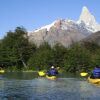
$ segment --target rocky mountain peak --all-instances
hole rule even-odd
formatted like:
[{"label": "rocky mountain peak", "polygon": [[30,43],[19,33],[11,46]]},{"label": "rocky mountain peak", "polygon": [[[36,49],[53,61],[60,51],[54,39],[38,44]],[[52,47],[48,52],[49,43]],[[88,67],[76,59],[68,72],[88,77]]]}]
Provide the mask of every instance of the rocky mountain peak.
[{"label": "rocky mountain peak", "polygon": [[96,23],[95,18],[89,11],[87,7],[83,7],[82,12],[80,16],[79,21],[81,21],[85,22],[86,26],[87,25],[95,24]]},{"label": "rocky mountain peak", "polygon": [[47,42],[52,46],[53,46],[58,43],[66,47],[70,46],[72,43],[77,42],[96,32],[100,30],[100,25],[96,22],[95,18],[89,11],[87,7],[83,7],[82,12],[78,21],[75,21],[67,19],[68,20],[64,19],[60,19],[56,20],[50,24],[39,28],[33,31],[28,33],[29,39],[29,41],[34,43],[38,46],[42,44],[43,42]]},{"label": "rocky mountain peak", "polygon": [[90,13],[87,7],[85,6],[82,8],[82,12],[90,14]]},{"label": "rocky mountain peak", "polygon": [[100,30],[100,25],[96,22],[95,18],[90,12],[87,7],[83,7],[80,17],[78,21],[78,23],[85,23],[86,26],[93,29],[92,31],[95,32]]},{"label": "rocky mountain peak", "polygon": [[54,24],[54,25],[58,30],[61,26],[62,19],[58,19],[60,20],[56,20]]}]

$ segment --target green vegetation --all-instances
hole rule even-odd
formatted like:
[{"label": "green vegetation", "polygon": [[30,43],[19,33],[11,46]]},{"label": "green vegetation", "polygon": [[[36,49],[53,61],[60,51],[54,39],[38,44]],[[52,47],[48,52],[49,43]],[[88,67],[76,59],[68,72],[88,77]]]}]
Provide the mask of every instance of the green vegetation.
[{"label": "green vegetation", "polygon": [[17,27],[14,32],[10,31],[7,34],[1,41],[0,39],[0,67],[1,67],[7,70],[31,70],[46,69],[50,68],[53,65],[57,67],[59,67],[65,70],[65,71],[69,71],[74,72],[79,71],[83,66],[88,68],[89,69],[93,68],[96,64],[99,64],[100,66],[100,46],[96,45],[98,44],[88,42],[84,42],[83,44],[78,43],[74,44],[68,48],[66,48],[58,44],[51,48],[49,44],[48,46],[48,43],[45,43],[38,47],[34,44],[29,43],[27,35],[27,31],[22,27]]}]

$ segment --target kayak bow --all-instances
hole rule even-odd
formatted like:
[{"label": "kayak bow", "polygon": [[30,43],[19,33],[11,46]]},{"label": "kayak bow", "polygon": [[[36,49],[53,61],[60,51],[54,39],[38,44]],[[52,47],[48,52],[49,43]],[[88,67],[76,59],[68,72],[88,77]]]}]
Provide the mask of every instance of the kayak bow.
[{"label": "kayak bow", "polygon": [[86,72],[82,72],[81,71],[80,76],[84,77],[88,75],[88,73]]},{"label": "kayak bow", "polygon": [[4,73],[5,71],[4,70],[0,70],[0,73]]},{"label": "kayak bow", "polygon": [[41,78],[42,77],[46,75],[47,74],[43,71],[39,71],[38,74]]}]

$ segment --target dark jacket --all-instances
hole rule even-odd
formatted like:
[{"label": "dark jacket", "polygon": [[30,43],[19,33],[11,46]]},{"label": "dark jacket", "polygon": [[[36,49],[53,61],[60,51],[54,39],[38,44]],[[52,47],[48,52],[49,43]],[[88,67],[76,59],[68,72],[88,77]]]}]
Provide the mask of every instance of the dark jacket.
[{"label": "dark jacket", "polygon": [[51,69],[47,71],[47,75],[50,76],[56,76],[58,73],[59,72],[55,69]]},{"label": "dark jacket", "polygon": [[93,71],[93,77],[96,78],[100,78],[100,68],[95,68]]}]

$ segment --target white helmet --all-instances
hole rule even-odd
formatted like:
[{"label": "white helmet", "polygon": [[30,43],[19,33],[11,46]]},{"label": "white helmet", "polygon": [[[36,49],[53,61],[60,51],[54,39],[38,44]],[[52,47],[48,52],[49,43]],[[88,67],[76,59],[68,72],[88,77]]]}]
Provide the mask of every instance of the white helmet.
[{"label": "white helmet", "polygon": [[54,67],[55,66],[51,66],[52,70]]}]

